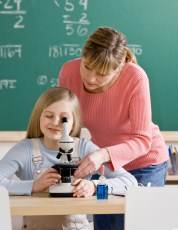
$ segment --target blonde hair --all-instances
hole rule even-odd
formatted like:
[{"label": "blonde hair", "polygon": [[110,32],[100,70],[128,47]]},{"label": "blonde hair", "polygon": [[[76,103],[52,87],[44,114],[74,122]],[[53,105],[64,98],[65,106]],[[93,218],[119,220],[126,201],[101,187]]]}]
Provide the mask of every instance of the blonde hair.
[{"label": "blonde hair", "polygon": [[28,138],[32,138],[43,137],[43,133],[41,132],[40,125],[40,118],[43,111],[45,109],[52,104],[58,101],[63,100],[68,100],[70,101],[72,106],[71,108],[73,115],[73,127],[70,134],[72,137],[79,136],[81,129],[81,124],[80,107],[78,99],[76,95],[75,95],[69,90],[65,88],[61,87],[55,87],[49,89],[42,94],[37,101],[34,107],[29,120],[26,137]]},{"label": "blonde hair", "polygon": [[100,27],[90,36],[85,45],[82,51],[82,56],[85,60],[85,64],[89,69],[94,70],[100,75],[107,75],[117,68],[121,64],[123,60],[126,62],[132,61],[131,62],[137,63],[136,58],[129,48],[127,46],[127,41],[123,33],[117,31],[111,28],[105,27]]}]

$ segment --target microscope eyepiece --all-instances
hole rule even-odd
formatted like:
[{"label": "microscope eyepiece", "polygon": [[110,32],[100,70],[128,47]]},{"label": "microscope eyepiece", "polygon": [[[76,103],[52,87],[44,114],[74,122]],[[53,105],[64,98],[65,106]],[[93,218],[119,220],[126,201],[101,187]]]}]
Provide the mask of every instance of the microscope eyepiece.
[{"label": "microscope eyepiece", "polygon": [[61,121],[62,123],[67,122],[67,117],[62,117]]}]

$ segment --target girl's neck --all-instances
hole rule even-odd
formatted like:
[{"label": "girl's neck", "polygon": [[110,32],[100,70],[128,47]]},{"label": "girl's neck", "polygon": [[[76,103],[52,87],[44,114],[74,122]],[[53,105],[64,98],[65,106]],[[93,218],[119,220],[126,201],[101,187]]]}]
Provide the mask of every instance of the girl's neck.
[{"label": "girl's neck", "polygon": [[42,140],[43,145],[47,148],[51,150],[58,150],[59,148],[59,141],[57,140],[51,140],[47,139],[44,137],[40,140]]}]

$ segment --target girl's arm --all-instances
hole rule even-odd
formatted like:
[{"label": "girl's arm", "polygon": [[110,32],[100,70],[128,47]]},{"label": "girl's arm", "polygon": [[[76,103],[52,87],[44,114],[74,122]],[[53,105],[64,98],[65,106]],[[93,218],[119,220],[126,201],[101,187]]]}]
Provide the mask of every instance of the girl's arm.
[{"label": "girl's arm", "polygon": [[[0,185],[1,185],[7,188],[8,191],[10,195],[31,195],[32,190],[33,180],[29,180],[23,181],[15,179],[10,179],[4,176],[0,175]],[[1,174],[1,169],[0,172]]]},{"label": "girl's arm", "polygon": [[[105,167],[105,169],[104,174],[105,178],[102,178],[102,183],[104,183],[108,185],[108,190],[109,194],[118,195],[125,195],[125,193],[130,187],[134,186],[138,186],[137,179],[136,181],[135,177],[125,170],[126,169],[121,168],[118,170],[114,172],[112,171],[107,167]],[[94,183],[96,187],[99,182],[100,184],[100,180],[93,180],[93,184]]]},{"label": "girl's arm", "polygon": [[[0,185],[6,187],[9,192],[10,195],[30,195],[32,190],[33,180],[28,169],[29,169],[29,160],[30,160],[28,144],[26,140],[22,140],[24,141],[21,141],[8,151],[8,152],[0,162]],[[14,177],[14,175],[19,175],[20,179]]]},{"label": "girl's arm", "polygon": [[106,178],[102,178],[102,180],[98,180],[80,179],[76,179],[73,181],[74,189],[73,188],[74,197],[88,197],[94,195],[95,191],[96,193],[96,188],[99,183],[103,183],[108,185],[108,193],[114,195],[125,195],[126,191],[131,187],[134,186],[138,186],[137,182],[134,176],[133,176],[122,168],[121,168],[115,172],[112,172],[108,167],[105,171],[104,176],[105,174]]},{"label": "girl's arm", "polygon": [[[32,162],[32,149],[31,140],[27,139],[20,142],[13,147],[5,156],[0,162],[0,185],[2,185],[8,189],[10,195],[31,195],[32,192],[42,192],[49,188],[49,186],[56,184],[59,180],[60,178],[58,174],[55,169],[50,168],[43,172],[39,177],[34,180],[34,172]],[[14,175],[16,175],[21,179],[14,179]]]}]

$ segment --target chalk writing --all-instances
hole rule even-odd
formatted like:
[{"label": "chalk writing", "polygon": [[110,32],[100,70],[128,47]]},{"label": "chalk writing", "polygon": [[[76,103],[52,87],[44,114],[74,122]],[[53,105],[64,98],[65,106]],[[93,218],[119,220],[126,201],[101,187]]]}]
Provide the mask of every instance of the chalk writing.
[{"label": "chalk writing", "polygon": [[[82,13],[81,16],[81,18],[77,21],[70,20],[70,15],[63,15],[64,20],[63,21],[65,25],[66,29],[66,33],[68,36],[73,35],[76,30],[77,35],[82,36],[83,36],[87,35],[88,31],[88,28],[86,26],[90,24],[90,23],[87,18],[87,14],[86,13]],[[76,25],[76,28],[73,26]]]},{"label": "chalk writing", "polygon": [[79,3],[79,5],[83,6],[83,7],[86,12],[88,5],[88,0],[80,0]]},{"label": "chalk writing", "polygon": [[51,87],[54,87],[58,85],[58,79],[54,78],[51,78],[49,82]]},{"label": "chalk writing", "polygon": [[12,45],[8,44],[6,45],[0,45],[0,59],[5,59],[10,58],[8,59],[17,58],[15,57],[20,58],[22,57],[22,45]]},{"label": "chalk writing", "polygon": [[48,76],[44,75],[41,75],[37,77],[37,85],[43,86],[47,84],[48,84],[52,87],[57,86],[57,83],[58,79],[57,78],[53,78],[53,77],[49,79],[48,80]]},{"label": "chalk writing", "polygon": [[0,90],[7,89],[15,89],[16,87],[17,80],[13,79],[4,79],[0,80]]},{"label": "chalk writing", "polygon": [[61,45],[50,45],[49,48],[49,57],[52,58],[66,57],[67,56],[79,57],[81,53],[81,48],[79,44],[63,44]]},{"label": "chalk writing", "polygon": [[48,77],[45,75],[41,75],[37,77],[37,84],[39,85],[43,85],[47,84],[48,80]]},{"label": "chalk writing", "polygon": [[55,5],[58,7],[60,7],[60,3],[59,0],[54,0]]},{"label": "chalk writing", "polygon": [[24,22],[23,24],[24,18],[25,13],[26,15],[26,11],[21,9],[21,6],[22,0],[17,0],[9,1],[11,0],[8,0],[4,1],[0,1],[0,15],[14,15],[16,20],[15,21],[13,27],[16,29],[21,29],[25,27]]},{"label": "chalk writing", "polygon": [[140,44],[128,44],[128,46],[134,54],[138,56],[141,55],[142,55],[142,50],[143,52],[142,47]]},{"label": "chalk writing", "polygon": [[[66,34],[68,36],[70,36],[76,33],[79,36],[86,36],[88,33],[88,25],[90,25],[90,23],[88,19],[87,11],[88,5],[88,0],[78,0],[80,1],[65,0],[63,8],[65,13],[62,15],[63,19],[63,22],[65,26]],[[74,15],[72,13],[76,11],[74,10],[78,7],[80,7],[81,11],[81,13],[75,13],[75,17],[77,17],[77,19],[74,19]],[[59,2],[60,1],[55,0],[54,2],[57,7],[59,7],[61,6]]]}]

